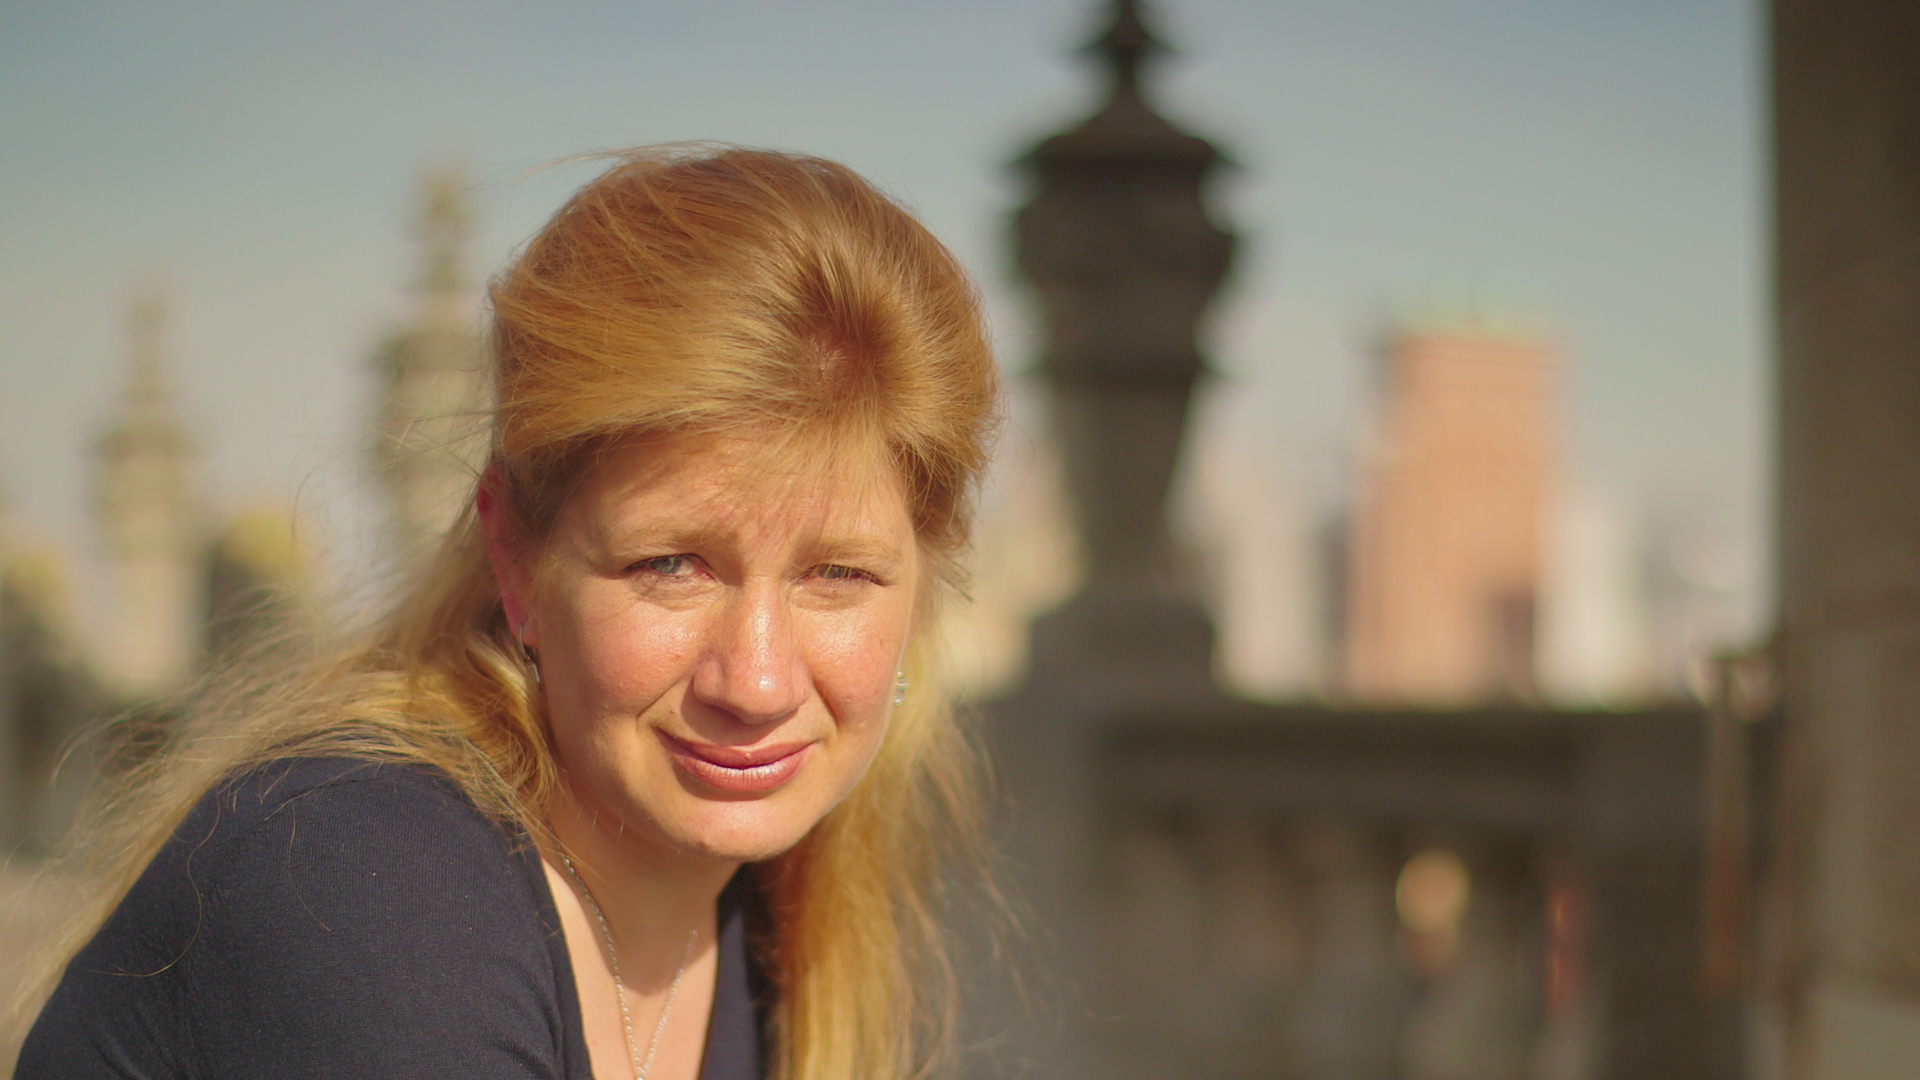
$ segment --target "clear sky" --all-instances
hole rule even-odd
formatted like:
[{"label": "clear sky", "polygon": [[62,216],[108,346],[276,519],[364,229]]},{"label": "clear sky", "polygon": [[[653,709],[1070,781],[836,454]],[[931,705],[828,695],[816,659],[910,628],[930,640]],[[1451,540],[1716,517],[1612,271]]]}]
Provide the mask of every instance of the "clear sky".
[{"label": "clear sky", "polygon": [[[475,270],[493,270],[584,175],[576,168],[523,176],[531,166],[584,150],[659,140],[714,139],[803,150],[846,160],[915,206],[987,282],[1007,363],[1025,364],[1032,342],[1006,273],[1006,215],[1020,193],[1004,162],[1087,107],[1092,73],[1068,54],[1093,26],[1089,0],[628,0],[329,0],[12,0],[0,6],[0,488],[27,529],[66,543],[84,537],[87,450],[125,365],[120,316],[133,286],[158,278],[174,299],[176,381],[205,453],[205,490],[216,508],[299,493],[326,528],[351,529],[360,518],[345,496],[372,390],[366,354],[404,307],[412,253],[405,233],[422,167],[453,158],[472,161],[482,230]],[[1764,514],[1768,409],[1760,14],[1748,0],[1160,0],[1156,23],[1181,50],[1155,81],[1168,112],[1219,143],[1241,167],[1219,185],[1219,208],[1243,238],[1242,263],[1216,325],[1216,362],[1233,391],[1206,414],[1256,451],[1327,462],[1351,451],[1377,337],[1393,312],[1465,306],[1546,326],[1569,354],[1575,469],[1647,507],[1701,507],[1755,529]]]}]

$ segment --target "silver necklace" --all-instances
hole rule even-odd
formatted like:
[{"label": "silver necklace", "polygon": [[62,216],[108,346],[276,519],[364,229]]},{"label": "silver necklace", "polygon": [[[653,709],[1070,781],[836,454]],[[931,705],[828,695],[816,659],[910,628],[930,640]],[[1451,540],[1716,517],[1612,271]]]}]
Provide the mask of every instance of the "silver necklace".
[{"label": "silver necklace", "polygon": [[690,932],[661,1014],[649,1041],[644,1059],[640,1054],[635,1036],[628,1002],[621,979],[614,939],[602,908],[566,853],[558,852],[561,862],[581,892],[599,925],[606,951],[620,1011],[631,1064],[635,1080],[645,1080],[651,1069],[697,937],[697,929]]}]

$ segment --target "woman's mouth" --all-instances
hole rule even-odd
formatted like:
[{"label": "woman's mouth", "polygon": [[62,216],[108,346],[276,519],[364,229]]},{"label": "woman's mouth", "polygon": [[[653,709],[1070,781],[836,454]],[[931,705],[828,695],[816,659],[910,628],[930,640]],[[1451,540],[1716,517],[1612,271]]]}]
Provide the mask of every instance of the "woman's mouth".
[{"label": "woman's mouth", "polygon": [[734,793],[760,793],[777,789],[790,781],[804,763],[813,742],[796,742],[754,747],[730,747],[684,740],[655,729],[676,766],[685,773],[713,788]]}]

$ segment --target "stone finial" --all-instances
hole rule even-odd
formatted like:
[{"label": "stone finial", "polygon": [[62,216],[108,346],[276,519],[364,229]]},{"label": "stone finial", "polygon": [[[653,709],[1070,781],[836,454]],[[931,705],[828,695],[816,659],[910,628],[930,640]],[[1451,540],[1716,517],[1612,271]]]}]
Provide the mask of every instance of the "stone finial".
[{"label": "stone finial", "polygon": [[1208,141],[1180,130],[1151,106],[1142,76],[1147,61],[1155,55],[1174,51],[1149,31],[1139,0],[1116,0],[1106,29],[1079,51],[1098,57],[1108,67],[1111,81],[1106,99],[1093,114],[1074,128],[1044,141],[1019,162],[1041,173],[1051,170],[1120,165],[1204,174],[1225,159]]},{"label": "stone finial", "polygon": [[[1109,63],[1113,81],[1110,95],[1091,116],[1069,130],[1041,142],[1017,162],[1032,179],[1034,195],[1015,220],[1018,264],[1039,303],[1047,334],[1037,370],[1052,391],[1054,431],[1061,445],[1089,571],[1083,625],[1200,625],[1206,621],[1173,571],[1164,509],[1194,382],[1205,368],[1195,332],[1228,268],[1234,239],[1207,212],[1204,184],[1223,158],[1208,141],[1183,131],[1153,109],[1139,75],[1145,58],[1167,48],[1148,31],[1138,0],[1115,0],[1105,30],[1086,48]],[[1139,647],[1155,657],[1204,652],[1205,632],[1195,631],[1179,649],[1158,638]],[[1139,605],[1173,605],[1181,614],[1145,615]],[[1126,649],[1088,646],[1116,656]]]},{"label": "stone finial", "polygon": [[1082,51],[1098,55],[1108,62],[1113,77],[1112,96],[1139,96],[1139,74],[1144,62],[1156,53],[1170,51],[1168,46],[1154,35],[1144,20],[1139,0],[1116,0],[1111,6],[1110,22],[1100,35],[1083,47]]},{"label": "stone finial", "polygon": [[1229,266],[1233,240],[1207,213],[1202,185],[1224,158],[1205,140],[1182,131],[1153,109],[1137,80],[1139,63],[1149,52],[1165,48],[1143,26],[1135,0],[1119,0],[1110,27],[1087,48],[1109,57],[1115,73],[1114,94],[1092,115],[1068,131],[1044,140],[1017,162],[1034,177],[1035,196],[1015,220],[1019,265],[1038,294],[1051,332],[1042,367],[1053,381],[1159,378],[1190,382],[1202,367],[1193,332]]}]

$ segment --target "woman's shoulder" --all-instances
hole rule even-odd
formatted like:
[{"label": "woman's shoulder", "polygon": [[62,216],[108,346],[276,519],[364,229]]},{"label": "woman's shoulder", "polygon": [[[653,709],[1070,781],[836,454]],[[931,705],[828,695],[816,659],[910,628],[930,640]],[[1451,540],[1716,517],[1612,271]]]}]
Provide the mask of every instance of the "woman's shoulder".
[{"label": "woman's shoulder", "polygon": [[201,798],[187,820],[200,819],[227,831],[255,826],[292,805],[334,813],[407,811],[444,803],[477,814],[446,773],[422,764],[398,760],[341,756],[290,756],[259,763],[219,782]]},{"label": "woman's shoulder", "polygon": [[203,932],[212,918],[237,929],[268,929],[293,934],[310,925],[337,943],[353,931],[375,932],[402,915],[423,929],[433,924],[416,921],[446,908],[471,925],[545,922],[550,905],[525,831],[478,811],[447,775],[426,765],[333,756],[273,760],[229,778],[204,795],[154,860],[127,900],[155,900],[162,909],[190,899]]},{"label": "woman's shoulder", "polygon": [[512,887],[528,876],[525,831],[482,814],[444,773],[430,767],[403,762],[339,757],[291,757],[265,762],[226,779],[202,795],[138,879],[122,907],[189,902],[199,916],[270,912],[277,899],[310,906],[317,897],[379,901],[381,893],[399,891],[386,899],[405,902],[407,895],[436,885]]},{"label": "woman's shoulder", "polygon": [[[288,758],[258,766],[221,783],[201,798],[91,942],[75,956],[30,1041],[25,1063],[43,1052],[63,1067],[25,1075],[95,1075],[67,1068],[69,1052],[91,1061],[101,1045],[130,1060],[175,1062],[194,1075],[394,1075],[397,1061],[424,1061],[478,1076],[578,1074],[570,964],[537,858],[523,832],[481,814],[444,773],[407,763],[343,758]],[[503,1060],[542,1063],[528,1072],[499,1068]],[[248,1033],[276,1032],[267,1045]]]},{"label": "woman's shoulder", "polygon": [[[528,843],[522,829],[487,817],[471,803],[447,774],[429,766],[403,761],[332,756],[280,758],[249,768],[219,783],[196,803],[169,843],[202,867],[264,843],[310,849],[313,855],[351,858],[400,849],[429,858],[453,845],[510,855]],[[329,852],[322,840],[335,835],[350,842]]]}]

